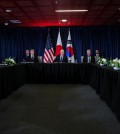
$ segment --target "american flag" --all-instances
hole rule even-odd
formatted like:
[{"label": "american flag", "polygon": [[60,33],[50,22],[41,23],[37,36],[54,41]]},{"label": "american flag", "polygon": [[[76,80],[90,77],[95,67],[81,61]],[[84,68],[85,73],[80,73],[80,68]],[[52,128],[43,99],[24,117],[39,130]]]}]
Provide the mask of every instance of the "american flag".
[{"label": "american flag", "polygon": [[47,40],[44,53],[44,63],[53,63],[54,59],[54,51],[52,45],[51,39],[50,38],[50,34],[48,32]]}]

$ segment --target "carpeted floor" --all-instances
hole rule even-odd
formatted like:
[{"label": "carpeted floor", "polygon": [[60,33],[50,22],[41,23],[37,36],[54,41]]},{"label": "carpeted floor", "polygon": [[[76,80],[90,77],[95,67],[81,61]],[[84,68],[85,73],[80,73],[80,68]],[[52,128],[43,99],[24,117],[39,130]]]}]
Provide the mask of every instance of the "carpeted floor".
[{"label": "carpeted floor", "polygon": [[43,84],[39,85],[34,85],[25,85],[15,92],[8,98],[4,100],[0,101],[0,134],[120,134],[120,122],[118,122],[115,116],[107,106],[104,102],[102,102],[91,87],[86,85],[74,85],[70,84],[56,85],[47,85]]}]

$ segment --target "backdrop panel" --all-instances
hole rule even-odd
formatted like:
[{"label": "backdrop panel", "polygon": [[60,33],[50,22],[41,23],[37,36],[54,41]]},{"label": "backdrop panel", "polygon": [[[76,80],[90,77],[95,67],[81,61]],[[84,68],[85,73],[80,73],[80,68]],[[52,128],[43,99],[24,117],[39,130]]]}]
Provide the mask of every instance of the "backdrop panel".
[{"label": "backdrop panel", "polygon": [[[49,30],[53,46],[54,50],[55,49],[59,28],[60,28],[63,47],[65,50],[66,48],[68,32],[69,28],[70,28],[72,41],[73,46],[75,55],[75,57],[79,63],[81,60],[81,56],[85,54],[86,49],[90,48],[91,49],[93,54],[94,54],[95,50],[99,49],[101,53],[104,57],[111,58],[116,58],[116,57],[120,58],[120,52],[119,54],[120,46],[120,27],[53,27],[49,27]],[[48,31],[48,27],[45,27],[41,28],[1,28],[0,31],[0,62],[4,61],[4,59],[10,57],[14,57],[17,62],[19,62],[23,60],[23,56],[25,49],[31,49],[31,48],[35,49],[37,54],[41,56],[43,56],[46,40]]]}]

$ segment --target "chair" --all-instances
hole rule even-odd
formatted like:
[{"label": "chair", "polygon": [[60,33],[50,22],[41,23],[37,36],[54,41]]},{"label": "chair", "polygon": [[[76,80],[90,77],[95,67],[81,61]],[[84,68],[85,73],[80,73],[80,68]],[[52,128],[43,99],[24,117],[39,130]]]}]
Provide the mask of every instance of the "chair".
[{"label": "chair", "polygon": [[42,56],[38,56],[38,62],[41,63],[42,63]]},{"label": "chair", "polygon": [[81,63],[83,63],[83,60],[84,56],[81,56]]}]

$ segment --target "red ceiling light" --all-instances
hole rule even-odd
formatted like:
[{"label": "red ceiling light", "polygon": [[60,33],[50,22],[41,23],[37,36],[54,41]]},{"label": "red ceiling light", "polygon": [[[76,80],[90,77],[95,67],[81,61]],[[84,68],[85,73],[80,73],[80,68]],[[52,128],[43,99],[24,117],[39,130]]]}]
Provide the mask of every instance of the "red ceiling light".
[{"label": "red ceiling light", "polygon": [[[16,27],[25,27],[30,26],[28,27],[51,26],[99,26],[97,25],[104,26],[110,26],[108,25],[116,26],[120,26],[120,21],[117,19],[120,19],[119,15],[120,13],[120,4],[119,0],[114,0],[112,3],[106,1],[108,0],[102,0],[99,4],[99,0],[95,1],[87,0],[86,1],[82,0],[80,4],[80,0],[75,0],[75,3],[71,0],[35,0],[37,2],[32,2],[33,0],[7,0],[1,0],[0,3],[1,8],[0,9],[0,15],[1,19],[0,20],[0,24],[4,24],[5,26],[7,23],[11,23],[7,26],[11,27],[15,26]],[[65,23],[61,21],[63,19],[67,19],[67,23],[66,21]],[[86,7],[90,7],[90,11],[88,8]],[[12,12],[8,10],[12,10],[13,14]],[[106,9],[107,6],[107,11]],[[117,23],[112,23],[115,22]]]}]

